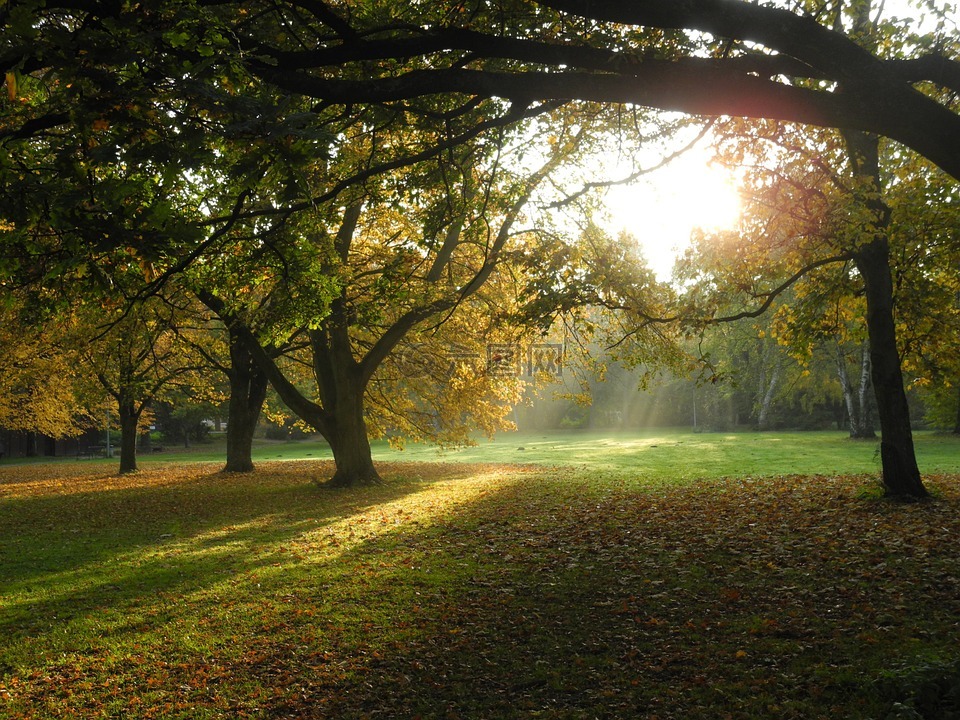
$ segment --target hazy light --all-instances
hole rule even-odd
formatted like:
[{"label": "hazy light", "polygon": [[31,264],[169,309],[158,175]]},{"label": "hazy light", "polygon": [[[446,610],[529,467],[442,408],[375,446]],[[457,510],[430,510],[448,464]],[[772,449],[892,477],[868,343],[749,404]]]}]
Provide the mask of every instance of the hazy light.
[{"label": "hazy light", "polygon": [[693,151],[634,185],[612,187],[607,194],[605,204],[609,213],[607,228],[615,234],[625,230],[637,238],[650,265],[660,279],[669,279],[675,259],[688,245],[692,231],[698,227],[709,231],[735,228],[739,222],[741,205],[734,176],[724,168],[709,164],[706,153]]}]

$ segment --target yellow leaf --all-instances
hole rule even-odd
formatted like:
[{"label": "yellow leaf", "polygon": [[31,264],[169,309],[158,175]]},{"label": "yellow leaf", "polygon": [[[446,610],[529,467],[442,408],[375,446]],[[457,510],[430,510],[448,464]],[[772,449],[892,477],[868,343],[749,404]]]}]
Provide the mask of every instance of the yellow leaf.
[{"label": "yellow leaf", "polygon": [[17,81],[15,73],[11,72],[7,72],[5,75],[8,99],[11,101],[15,100],[17,96]]}]

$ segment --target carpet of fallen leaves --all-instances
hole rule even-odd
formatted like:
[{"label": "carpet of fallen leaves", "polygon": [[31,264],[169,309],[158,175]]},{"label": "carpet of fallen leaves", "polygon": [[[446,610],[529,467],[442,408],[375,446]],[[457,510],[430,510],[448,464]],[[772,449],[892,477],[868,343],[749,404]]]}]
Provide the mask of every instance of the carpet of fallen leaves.
[{"label": "carpet of fallen leaves", "polygon": [[960,645],[960,477],[927,477],[937,499],[912,505],[888,503],[863,492],[867,477],[788,477],[723,479],[670,487],[570,470],[483,465],[401,464],[383,466],[384,486],[354,491],[324,491],[309,482],[330,472],[327,464],[300,462],[264,464],[253,475],[227,475],[201,464],[159,468],[120,478],[91,463],[0,468],[0,631],[8,645],[0,650],[0,717],[7,718],[717,718],[916,718],[884,696],[884,680],[909,667],[954,658]]}]

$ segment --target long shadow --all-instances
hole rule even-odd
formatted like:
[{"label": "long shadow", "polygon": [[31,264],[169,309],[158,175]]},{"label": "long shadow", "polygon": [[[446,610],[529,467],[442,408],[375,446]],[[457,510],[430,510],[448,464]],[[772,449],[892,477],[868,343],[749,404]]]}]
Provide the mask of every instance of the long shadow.
[{"label": "long shadow", "polygon": [[[241,702],[253,717],[348,718],[373,716],[441,718],[584,717],[857,717],[863,681],[881,656],[899,646],[932,652],[960,638],[923,634],[954,626],[960,611],[960,590],[954,549],[960,530],[956,489],[935,505],[904,509],[854,499],[855,485],[824,479],[803,492],[788,481],[751,487],[743,483],[644,493],[594,483],[588,475],[549,479],[543,471],[519,471],[418,524],[406,522],[354,542],[328,559],[311,557],[309,548],[284,560],[294,581],[274,566],[276,548],[373,506],[399,501],[430,486],[405,465],[403,479],[369,491],[332,495],[295,483],[259,488],[255,478],[223,488],[213,474],[175,487],[109,492],[110,503],[83,507],[108,540],[113,512],[152,508],[139,529],[117,538],[114,546],[82,550],[60,570],[89,573],[85,584],[53,601],[27,603],[0,623],[6,637],[44,632],[57,612],[120,608],[130,615],[107,632],[134,636],[146,626],[169,624],[171,633],[182,633],[185,616],[173,601],[175,595],[190,595],[190,616],[222,621],[226,640],[243,644],[192,655],[181,647],[176,671],[137,664],[171,695],[224,714]],[[257,627],[237,627],[218,613],[216,588],[230,575],[243,582],[264,582]],[[76,517],[66,498],[24,501],[20,521],[53,512],[51,523]],[[109,578],[109,560],[142,550],[142,542],[156,543],[159,552]],[[35,538],[57,543],[64,533],[45,526]],[[179,543],[205,551],[181,556],[163,551]],[[471,468],[459,465],[440,479],[470,478]],[[43,571],[18,574],[20,582],[43,581]],[[199,672],[217,681],[197,687]],[[144,619],[142,603],[159,614]],[[169,605],[148,596],[160,590]],[[869,551],[857,548],[868,537]]]},{"label": "long shadow", "polygon": [[[932,540],[960,536],[956,496],[937,507],[904,509],[855,500],[852,485],[829,484],[809,495],[784,490],[745,506],[746,495],[728,499],[681,491],[656,497],[629,493],[567,504],[544,499],[535,480],[485,496],[430,530],[402,529],[352,550],[338,562],[361,569],[371,590],[369,603],[355,603],[333,637],[328,622],[302,618],[274,644],[266,637],[256,662],[232,668],[238,677],[252,676],[278,692],[267,713],[272,717],[457,717],[461,718],[700,717],[858,717],[865,709],[876,669],[904,650],[920,655],[941,652],[960,641],[957,633],[937,636],[936,628],[954,628],[960,609],[960,580],[945,587],[941,567],[957,567],[951,547]],[[391,620],[378,613],[377,602],[410,598],[411,611]],[[920,538],[902,535],[902,517],[942,528]],[[275,678],[298,677],[298,693],[283,693]],[[853,550],[867,532],[877,547]],[[316,645],[288,642],[313,633]],[[901,558],[895,566],[890,554],[894,548]]]},{"label": "long shadow", "polygon": [[[0,499],[0,632],[7,638],[28,635],[40,628],[109,607],[138,607],[160,592],[172,595],[200,591],[233,576],[240,576],[276,562],[269,549],[329,526],[379,504],[393,502],[430,484],[414,478],[416,467],[386,473],[389,481],[382,486],[348,491],[323,490],[311,482],[310,464],[303,463],[287,472],[273,470],[242,476],[207,473],[194,478],[152,485],[98,490]],[[323,476],[327,465],[317,465],[318,475]],[[22,599],[14,603],[11,595],[22,592]]]}]

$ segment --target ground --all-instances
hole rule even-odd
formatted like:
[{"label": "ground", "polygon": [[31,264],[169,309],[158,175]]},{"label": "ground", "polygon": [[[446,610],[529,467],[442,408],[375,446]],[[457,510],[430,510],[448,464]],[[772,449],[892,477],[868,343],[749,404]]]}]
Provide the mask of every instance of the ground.
[{"label": "ground", "polygon": [[837,718],[957,717],[956,651],[960,637],[960,477],[929,476],[934,502],[902,506],[876,498],[876,479],[866,475],[748,476],[665,482],[592,468],[398,462],[381,466],[386,485],[352,492],[319,490],[310,479],[331,469],[313,460],[262,464],[255,475],[225,475],[209,464],[158,464],[132,477],[117,478],[106,465],[82,462],[0,468],[0,628],[6,641],[0,652],[0,717],[257,718],[457,717],[462,718]]}]

